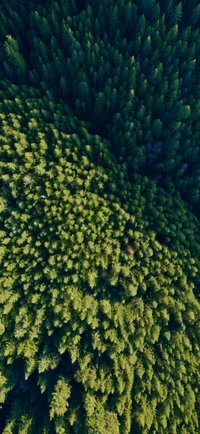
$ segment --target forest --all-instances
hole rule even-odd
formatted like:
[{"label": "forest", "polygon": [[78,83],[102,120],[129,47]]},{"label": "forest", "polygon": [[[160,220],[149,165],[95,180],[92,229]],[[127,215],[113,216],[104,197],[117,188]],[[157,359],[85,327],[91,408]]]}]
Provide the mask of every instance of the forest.
[{"label": "forest", "polygon": [[200,4],[197,0],[0,0],[0,434],[200,434]]}]

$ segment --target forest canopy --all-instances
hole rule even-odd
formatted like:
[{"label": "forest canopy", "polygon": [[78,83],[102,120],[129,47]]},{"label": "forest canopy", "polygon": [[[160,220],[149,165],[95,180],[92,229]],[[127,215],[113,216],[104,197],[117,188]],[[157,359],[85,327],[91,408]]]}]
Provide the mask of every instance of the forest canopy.
[{"label": "forest canopy", "polygon": [[49,0],[45,1],[1,0],[0,15],[0,332],[0,431],[5,434],[198,434],[200,430],[200,221],[200,6],[197,0],[114,0]]}]

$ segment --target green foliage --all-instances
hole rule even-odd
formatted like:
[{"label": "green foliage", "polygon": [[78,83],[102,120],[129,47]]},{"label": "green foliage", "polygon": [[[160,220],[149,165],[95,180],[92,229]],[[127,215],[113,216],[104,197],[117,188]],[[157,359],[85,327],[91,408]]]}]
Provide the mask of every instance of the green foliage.
[{"label": "green foliage", "polygon": [[[17,41],[11,35],[7,35],[7,40],[4,44],[4,46],[5,52],[10,63],[19,78],[19,82],[20,81],[25,77],[26,73],[26,65],[22,55],[20,54],[19,49],[19,45]],[[4,65],[7,66],[6,62]]]},{"label": "green foliage", "polygon": [[1,187],[0,208],[0,431],[4,434],[61,434],[198,433],[200,421],[199,392],[200,377],[199,314],[200,243],[199,206],[200,177],[199,142],[199,47],[199,10],[196,2],[162,1],[97,0],[92,2],[60,1],[36,2],[2,0],[0,19],[0,180]]},{"label": "green foliage", "polygon": [[54,391],[52,395],[52,398],[50,406],[50,420],[51,420],[56,416],[63,416],[66,412],[69,405],[68,402],[70,395],[71,388],[68,383],[64,377],[60,377],[56,383]]}]

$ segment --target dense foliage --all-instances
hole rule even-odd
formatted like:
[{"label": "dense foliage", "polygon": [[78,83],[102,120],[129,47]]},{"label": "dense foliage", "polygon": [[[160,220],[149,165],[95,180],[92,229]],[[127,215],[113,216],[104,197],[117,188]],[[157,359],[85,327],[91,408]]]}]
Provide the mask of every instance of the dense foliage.
[{"label": "dense foliage", "polygon": [[0,213],[1,262],[0,285],[0,429],[3,434],[198,434],[200,429],[200,292],[200,227],[199,218],[200,196],[200,29],[200,8],[198,1],[114,0],[77,1],[73,0],[47,1],[1,0],[0,21]]}]

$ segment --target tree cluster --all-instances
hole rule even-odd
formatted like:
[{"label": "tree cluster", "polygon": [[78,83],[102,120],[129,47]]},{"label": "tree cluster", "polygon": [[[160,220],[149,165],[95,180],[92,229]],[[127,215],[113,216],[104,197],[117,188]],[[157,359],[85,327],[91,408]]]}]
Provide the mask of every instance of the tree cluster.
[{"label": "tree cluster", "polygon": [[199,25],[200,9],[197,1],[190,0],[186,2],[146,0],[47,1],[41,5],[41,1],[2,0],[0,18],[0,270],[0,431],[7,434],[198,434],[200,427],[200,342],[200,304],[199,300],[200,258],[200,225],[198,215],[200,184],[199,124],[200,104],[200,40]]}]

